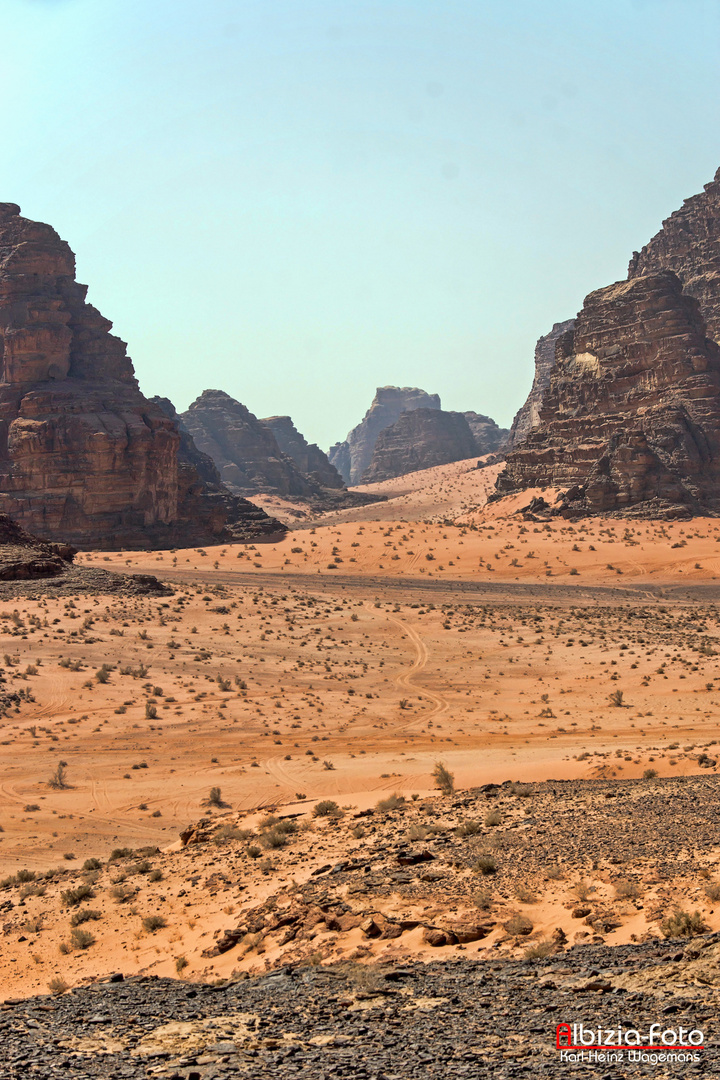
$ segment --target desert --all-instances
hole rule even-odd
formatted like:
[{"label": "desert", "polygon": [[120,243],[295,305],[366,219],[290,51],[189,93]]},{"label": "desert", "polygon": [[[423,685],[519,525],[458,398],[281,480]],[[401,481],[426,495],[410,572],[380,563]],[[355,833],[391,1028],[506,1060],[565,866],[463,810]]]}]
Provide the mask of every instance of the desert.
[{"label": "desert", "polygon": [[0,242],[0,1080],[581,1080],[672,1080],[720,1075],[720,173],[714,142],[718,22],[712,5],[346,4],[16,2],[0,13],[6,49]]}]

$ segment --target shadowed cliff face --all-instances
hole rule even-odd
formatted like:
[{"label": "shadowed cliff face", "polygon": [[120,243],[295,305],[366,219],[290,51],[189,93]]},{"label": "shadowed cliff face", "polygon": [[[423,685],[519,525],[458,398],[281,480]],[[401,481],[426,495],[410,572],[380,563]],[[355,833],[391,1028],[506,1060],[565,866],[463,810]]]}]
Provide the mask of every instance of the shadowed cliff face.
[{"label": "shadowed cliff face", "polygon": [[664,221],[661,229],[639,253],[635,251],[629,265],[628,279],[663,270],[674,270],[682,284],[684,291],[697,299],[701,313],[706,323],[708,336],[720,344],[720,168],[712,182],[704,186],[704,191],[684,201],[683,206]]},{"label": "shadowed cliff face", "polygon": [[270,492],[284,496],[309,497],[316,493],[316,487],[300,471],[293,460],[281,451],[271,428],[256,418],[245,406],[221,390],[205,390],[181,416],[181,421],[200,451],[212,458],[224,483],[232,490],[240,494]]},{"label": "shadowed cliff face", "polygon": [[444,411],[437,409],[417,409],[402,414],[395,423],[380,433],[375,444],[372,460],[363,477],[363,483],[372,483],[404,475],[408,473],[472,457],[477,454],[476,442],[466,417],[461,413]]},{"label": "shadowed cliff face", "polygon": [[682,291],[681,283],[673,272],[640,276],[589,294],[572,330],[557,339],[555,364],[539,412],[539,422],[522,445],[508,456],[506,469],[497,482],[500,494],[531,487],[572,488],[568,501],[591,512],[609,512],[644,506],[649,511],[720,507],[720,348],[707,338],[697,301]]},{"label": "shadowed cliff face", "polygon": [[550,381],[550,374],[555,362],[555,346],[558,339],[574,327],[574,320],[568,320],[563,322],[555,323],[549,333],[539,338],[536,345],[534,359],[535,368],[533,384],[525,402],[514,418],[510,431],[508,441],[510,448],[519,446],[539,421],[539,413],[543,395]]},{"label": "shadowed cliff face", "polygon": [[359,483],[371,461],[379,433],[396,422],[403,412],[419,409],[440,409],[441,405],[439,395],[429,394],[419,388],[386,386],[378,388],[370,408],[361,422],[348,435],[344,442],[335,444],[328,453],[329,460],[348,484]]},{"label": "shadowed cliff face", "polygon": [[86,287],[76,282],[73,252],[50,226],[20,217],[16,204],[0,203],[0,510],[40,537],[60,539],[81,547],[158,546],[228,539],[226,510],[205,500],[202,483],[196,473],[178,468],[179,433],[175,422],[140,393],[123,341],[109,333],[112,324],[85,301]]},{"label": "shadowed cliff face", "polygon": [[294,461],[301,473],[325,488],[338,489],[344,488],[344,482],[338,471],[330,462],[326,454],[315,444],[308,444],[304,437],[295,427],[290,416],[273,416],[260,421],[272,432],[281,451]]}]

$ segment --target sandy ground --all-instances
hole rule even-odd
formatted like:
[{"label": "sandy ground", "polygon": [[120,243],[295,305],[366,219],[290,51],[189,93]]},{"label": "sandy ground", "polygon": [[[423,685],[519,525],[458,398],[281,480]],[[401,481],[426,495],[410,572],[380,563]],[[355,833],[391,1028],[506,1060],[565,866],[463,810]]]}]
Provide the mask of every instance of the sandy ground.
[{"label": "sandy ground", "polygon": [[[314,527],[301,526],[279,543],[148,553],[85,553],[81,564],[154,573],[176,588],[171,598],[52,598],[50,590],[31,601],[0,600],[4,689],[24,696],[0,721],[0,868],[5,875],[58,868],[75,872],[90,857],[104,862],[114,848],[169,847],[184,827],[201,816],[211,787],[218,786],[235,813],[253,815],[268,807],[294,809],[326,797],[358,812],[394,792],[423,799],[435,790],[431,772],[439,759],[447,764],[459,789],[508,780],[641,777],[648,769],[665,776],[716,773],[720,694],[717,669],[720,586],[720,521],[640,523],[596,519],[575,524],[522,522],[506,501],[483,509],[478,483],[487,472],[458,465],[391,482],[406,510],[394,520],[370,521],[368,506]],[[6,987],[38,989],[48,973],[30,958],[31,946],[57,948],[52,935],[25,936],[24,952],[0,969]],[[76,980],[98,966],[98,951],[90,948],[67,959],[67,977]],[[156,945],[154,937],[137,949],[138,971]],[[112,929],[124,954],[131,948],[119,924]],[[62,761],[67,788],[50,784]]]}]

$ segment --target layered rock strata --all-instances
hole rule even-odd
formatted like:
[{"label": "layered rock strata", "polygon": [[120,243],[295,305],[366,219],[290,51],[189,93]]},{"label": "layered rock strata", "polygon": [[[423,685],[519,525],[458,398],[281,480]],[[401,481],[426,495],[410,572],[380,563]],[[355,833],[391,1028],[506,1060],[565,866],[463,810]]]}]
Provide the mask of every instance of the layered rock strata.
[{"label": "layered rock strata", "polygon": [[538,423],[543,394],[550,381],[550,373],[555,363],[555,345],[559,338],[574,327],[574,319],[554,324],[550,332],[538,339],[535,349],[534,360],[534,378],[530,392],[525,402],[514,418],[508,437],[508,448],[511,449],[520,445],[528,434]]},{"label": "layered rock strata", "polygon": [[358,484],[370,464],[379,434],[398,420],[402,413],[418,409],[441,409],[440,397],[436,394],[428,394],[419,388],[386,386],[378,388],[372,403],[363,420],[351,431],[343,442],[335,444],[328,453],[329,459],[347,484]]},{"label": "layered rock strata", "polygon": [[509,429],[500,428],[492,418],[472,411],[467,411],[462,414],[467,421],[475,442],[475,452],[480,455],[502,452],[506,447],[509,435]]},{"label": "layered rock strata", "polygon": [[329,460],[327,455],[315,444],[309,444],[304,437],[297,429],[290,416],[275,416],[266,418],[261,421],[273,434],[282,453],[292,459],[301,473],[324,488],[343,489],[345,485],[342,477]]},{"label": "layered rock strata", "polygon": [[372,483],[404,475],[408,473],[472,457],[478,453],[474,435],[464,414],[436,409],[419,408],[402,414],[395,423],[379,433],[376,441],[371,462],[363,477],[363,483]]},{"label": "layered rock strata", "polygon": [[656,513],[716,509],[720,506],[720,348],[708,338],[697,300],[683,291],[678,277],[670,271],[636,277],[593,292],[587,298],[573,328],[557,339],[555,364],[539,410],[538,425],[531,430],[523,444],[508,455],[506,468],[497,481],[500,494],[532,487],[568,488],[564,509],[600,513],[634,510]]},{"label": "layered rock strata", "polygon": [[317,493],[319,487],[302,474],[292,458],[282,452],[270,427],[259,420],[242,404],[223,391],[208,389],[203,392],[180,417],[185,430],[190,434],[197,448],[214,461],[222,480],[232,491],[243,495],[271,492],[278,495],[309,498]]},{"label": "layered rock strata", "polygon": [[73,252],[50,226],[23,218],[14,203],[0,205],[0,510],[37,535],[85,547],[128,547],[165,546],[230,539],[228,516],[220,506],[208,506],[198,475],[179,476],[178,456],[180,435],[174,422],[140,393],[124,343],[109,332],[112,324],[85,300],[87,287],[76,282]]},{"label": "layered rock strata", "polygon": [[708,336],[720,343],[720,168],[712,182],[704,186],[704,191],[685,200],[682,207],[664,221],[661,229],[640,252],[633,253],[628,272],[628,279],[663,270],[673,270],[682,283],[685,292],[697,299],[707,327]]}]

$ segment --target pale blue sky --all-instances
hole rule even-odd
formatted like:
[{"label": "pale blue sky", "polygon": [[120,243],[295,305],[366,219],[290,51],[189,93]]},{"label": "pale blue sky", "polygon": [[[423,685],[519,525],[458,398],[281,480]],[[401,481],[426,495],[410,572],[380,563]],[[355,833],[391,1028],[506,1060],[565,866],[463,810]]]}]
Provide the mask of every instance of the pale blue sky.
[{"label": "pale blue sky", "polygon": [[484,411],[507,425],[530,387],[534,340],[557,320],[573,316],[588,291],[625,276],[629,256],[657,230],[663,218],[711,179],[720,162],[720,9],[717,0],[384,0],[0,0],[2,123],[0,199],[19,202],[26,216],[50,222],[77,253],[78,277],[129,347],[143,391],[169,395],[181,409],[206,387],[226,389],[259,416],[289,412],[306,436],[326,447],[361,419],[377,384],[417,385],[441,394],[444,408]]}]

